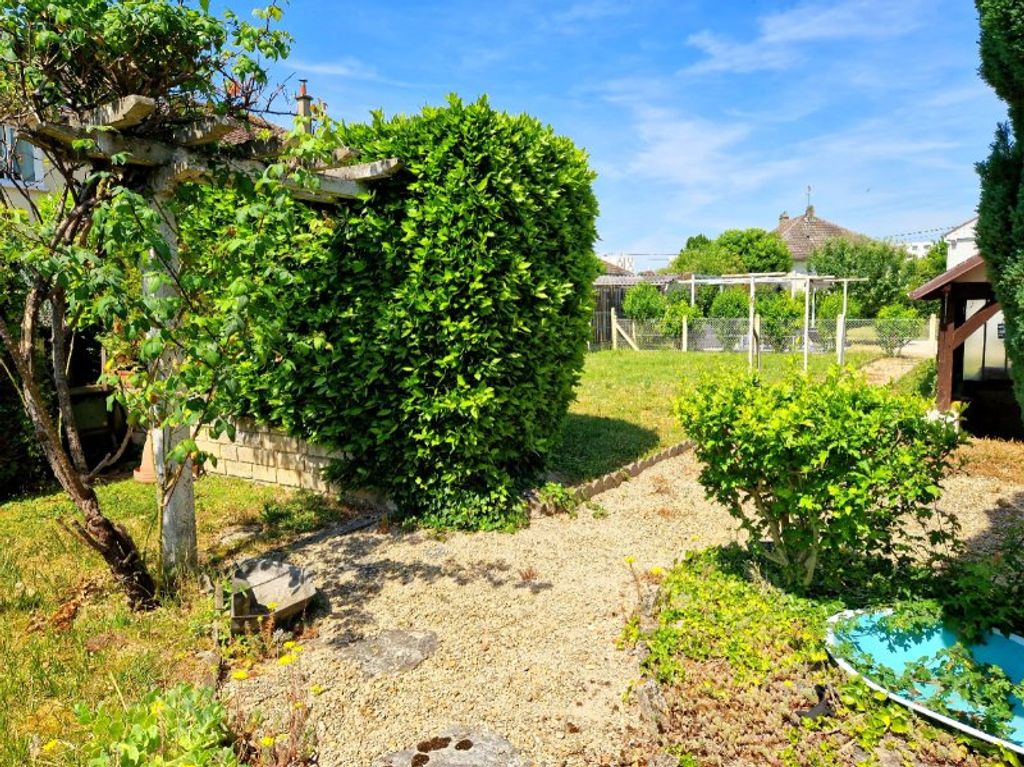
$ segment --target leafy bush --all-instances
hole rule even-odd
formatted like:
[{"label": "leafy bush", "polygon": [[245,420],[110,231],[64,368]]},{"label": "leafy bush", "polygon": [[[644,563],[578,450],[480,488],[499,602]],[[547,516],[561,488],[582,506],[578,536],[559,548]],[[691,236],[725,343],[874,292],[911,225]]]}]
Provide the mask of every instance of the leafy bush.
[{"label": "leafy bush", "polygon": [[888,356],[898,356],[901,351],[917,334],[920,323],[917,313],[908,307],[899,305],[889,305],[883,307],[879,310],[876,322],[876,326],[880,345]]},{"label": "leafy bush", "polygon": [[676,337],[681,336],[684,318],[690,320],[701,316],[700,305],[691,306],[686,300],[680,300],[668,304],[661,319],[660,328],[663,334]]},{"label": "leafy bush", "polygon": [[787,585],[803,590],[813,586],[819,567],[846,571],[881,559],[890,565],[906,563],[918,544],[948,541],[950,533],[938,529],[916,535],[908,522],[927,523],[937,515],[933,502],[941,495],[940,482],[950,467],[952,454],[962,439],[954,422],[929,417],[930,402],[915,396],[902,396],[868,385],[849,371],[835,370],[819,383],[797,374],[776,384],[766,384],[757,377],[717,379],[700,386],[695,394],[677,401],[676,412],[688,434],[697,442],[696,453],[703,465],[700,478],[709,497],[721,502],[750,535],[755,545],[768,538],[765,556],[779,566]]},{"label": "leafy bush", "polygon": [[521,489],[540,468],[559,431],[583,363],[592,309],[592,283],[600,269],[592,251],[597,206],[585,153],[532,117],[498,113],[484,99],[468,105],[453,97],[445,108],[426,108],[421,115],[339,127],[337,141],[359,148],[363,162],[398,157],[403,171],[373,185],[371,193],[341,206],[338,217],[310,215],[311,224],[333,230],[329,250],[315,237],[286,256],[295,268],[278,294],[279,304],[265,326],[249,331],[257,352],[239,376],[240,410],[350,455],[331,468],[331,477],[350,487],[376,487],[387,491],[405,513],[416,514],[429,524],[464,527],[504,527],[522,517]]},{"label": "leafy bush", "polygon": [[237,767],[239,763],[231,746],[232,737],[228,727],[226,710],[215,698],[211,688],[195,688],[182,684],[167,690],[155,690],[133,705],[126,707],[111,707],[101,704],[92,710],[82,704],[75,709],[79,723],[88,729],[91,737],[84,750],[92,767],[147,767],[154,764],[194,765],[198,767]]},{"label": "leafy bush", "polygon": [[778,290],[759,295],[757,299],[757,310],[761,318],[761,333],[775,351],[783,352],[791,350],[800,331],[804,309],[802,293],[799,298],[791,297],[786,291]]},{"label": "leafy bush", "polygon": [[623,301],[623,313],[629,318],[642,321],[659,319],[663,316],[668,305],[665,295],[654,285],[649,283],[640,283],[631,287],[626,291]]},{"label": "leafy bush", "polygon": [[[839,315],[843,312],[843,296],[841,291],[834,291],[825,295],[817,304],[816,317],[818,334],[821,341],[827,350],[834,350],[836,346],[836,339]],[[847,297],[847,318],[859,318],[862,311],[859,302],[855,297]]]},{"label": "leafy bush", "polygon": [[745,290],[738,288],[729,288],[720,292],[712,302],[709,316],[717,318],[727,318],[736,319],[748,317],[749,307],[749,299],[748,294]]}]

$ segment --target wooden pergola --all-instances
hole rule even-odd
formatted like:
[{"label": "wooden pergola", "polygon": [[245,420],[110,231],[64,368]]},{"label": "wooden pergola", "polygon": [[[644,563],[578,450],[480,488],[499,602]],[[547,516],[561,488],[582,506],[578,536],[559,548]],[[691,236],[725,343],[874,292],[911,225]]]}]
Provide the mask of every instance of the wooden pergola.
[{"label": "wooden pergola", "polygon": [[[80,156],[105,165],[128,165],[139,171],[137,185],[161,218],[161,233],[168,246],[169,259],[165,266],[171,272],[179,268],[175,219],[168,203],[179,185],[190,182],[208,183],[218,169],[253,176],[259,176],[288,149],[288,140],[257,119],[211,115],[190,117],[179,126],[160,125],[157,100],[141,95],[128,95],[80,116],[68,115],[59,122],[42,121],[36,114],[26,114],[19,123],[19,136],[45,151],[66,156]],[[155,468],[159,487],[163,561],[176,567],[195,561],[196,541],[193,486],[189,460],[171,468],[166,458],[185,435],[182,430],[165,427],[150,431]],[[329,160],[307,167],[309,184],[287,177],[280,180],[296,199],[320,203],[356,198],[366,190],[366,183],[393,175],[402,167],[397,159],[352,164],[357,152],[340,146]],[[311,131],[311,100],[303,86],[298,94],[299,114]],[[248,138],[240,144],[218,144],[230,134],[243,128]],[[160,291],[174,290],[169,284]]]},{"label": "wooden pergola", "polygon": [[[939,300],[941,303],[937,358],[937,406],[946,411],[952,404],[954,392],[963,380],[964,355],[963,344],[1003,308],[996,299],[987,275],[985,263],[981,255],[974,255],[908,294],[912,300]],[[983,301],[983,306],[968,317],[967,301]]]}]

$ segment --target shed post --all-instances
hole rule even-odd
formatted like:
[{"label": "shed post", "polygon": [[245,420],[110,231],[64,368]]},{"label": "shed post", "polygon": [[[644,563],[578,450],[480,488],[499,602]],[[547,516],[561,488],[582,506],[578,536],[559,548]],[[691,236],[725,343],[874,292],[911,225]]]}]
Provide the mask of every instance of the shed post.
[{"label": "shed post", "polygon": [[688,351],[688,317],[684,315],[682,319],[682,342],[681,347],[683,352]]},{"label": "shed post", "polygon": [[841,313],[836,319],[835,338],[837,357],[837,362],[841,367],[845,362],[846,328],[846,317],[845,313]]},{"label": "shed post", "polygon": [[611,332],[612,347],[615,351],[618,347],[618,335],[617,331],[618,327],[615,309],[613,305],[610,310]]},{"label": "shed post", "polygon": [[691,273],[690,280],[690,303],[691,307],[695,305],[695,275]]}]

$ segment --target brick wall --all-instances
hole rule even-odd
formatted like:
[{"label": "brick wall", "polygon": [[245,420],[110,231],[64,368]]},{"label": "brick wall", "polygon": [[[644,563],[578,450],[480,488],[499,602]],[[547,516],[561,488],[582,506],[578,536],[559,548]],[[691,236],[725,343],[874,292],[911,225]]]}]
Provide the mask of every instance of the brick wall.
[{"label": "brick wall", "polygon": [[217,458],[217,466],[210,462],[205,465],[207,473],[240,478],[259,483],[306,489],[319,492],[338,491],[321,478],[320,471],[338,454],[246,419],[236,423],[236,435],[233,443],[225,433],[215,440],[204,430],[196,441],[199,449]]}]

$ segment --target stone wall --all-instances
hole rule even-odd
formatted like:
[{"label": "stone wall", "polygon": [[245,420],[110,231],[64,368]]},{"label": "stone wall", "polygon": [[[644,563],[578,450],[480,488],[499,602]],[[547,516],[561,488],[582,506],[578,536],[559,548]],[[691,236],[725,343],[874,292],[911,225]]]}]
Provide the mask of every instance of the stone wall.
[{"label": "stone wall", "polygon": [[198,448],[216,458],[216,467],[211,460],[206,465],[207,474],[239,478],[259,483],[324,492],[337,490],[322,479],[319,472],[334,458],[341,455],[249,420],[236,422],[236,433],[234,442],[225,434],[214,440],[205,429],[197,440]]}]

